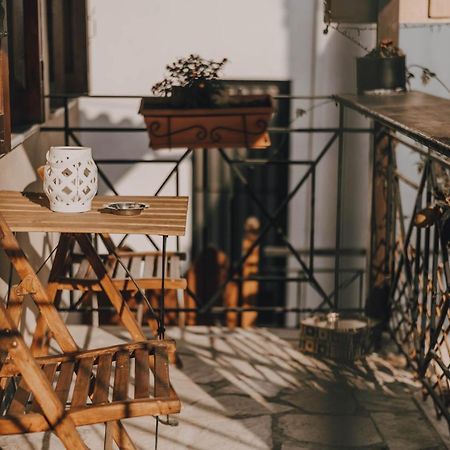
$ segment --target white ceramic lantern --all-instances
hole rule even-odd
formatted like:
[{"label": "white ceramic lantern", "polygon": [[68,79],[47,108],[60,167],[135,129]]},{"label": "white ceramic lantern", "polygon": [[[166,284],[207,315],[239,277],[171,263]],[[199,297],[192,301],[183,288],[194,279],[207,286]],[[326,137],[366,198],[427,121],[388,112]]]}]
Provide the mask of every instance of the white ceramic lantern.
[{"label": "white ceramic lantern", "polygon": [[97,173],[97,168],[92,158],[92,150],[88,147],[78,147],[62,146],[60,147],[51,147],[47,154],[47,162],[45,166],[44,183],[44,191],[49,198],[51,210],[57,212],[85,212],[91,210],[91,202],[97,191],[98,184]]}]

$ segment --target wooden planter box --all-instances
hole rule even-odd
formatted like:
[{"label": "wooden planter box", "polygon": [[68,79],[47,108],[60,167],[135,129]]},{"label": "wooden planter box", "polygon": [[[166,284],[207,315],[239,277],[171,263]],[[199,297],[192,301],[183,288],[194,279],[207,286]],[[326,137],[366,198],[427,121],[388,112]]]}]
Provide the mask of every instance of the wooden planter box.
[{"label": "wooden planter box", "polygon": [[[143,115],[147,127],[150,140],[150,147],[154,149],[183,147],[194,148],[219,148],[240,147],[262,149],[270,147],[270,140],[267,130],[270,119],[274,109],[270,96],[233,96],[233,106],[227,107],[197,108],[178,108],[173,105],[169,98],[147,97],[142,99],[139,113]],[[238,106],[241,100],[243,106]]]}]

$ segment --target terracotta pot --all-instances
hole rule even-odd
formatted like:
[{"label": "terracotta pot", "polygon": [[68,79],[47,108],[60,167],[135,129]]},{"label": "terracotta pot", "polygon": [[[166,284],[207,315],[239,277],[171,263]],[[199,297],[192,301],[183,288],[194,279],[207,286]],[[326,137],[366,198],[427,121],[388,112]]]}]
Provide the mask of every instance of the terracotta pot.
[{"label": "terracotta pot", "polygon": [[[270,96],[233,96],[232,107],[196,108],[174,108],[169,99],[164,99],[151,97],[142,99],[140,112],[144,117],[150,139],[150,146],[154,149],[183,147],[196,148],[240,147],[262,149],[270,146],[270,140],[267,129],[272,114],[274,110]],[[242,100],[243,106],[239,106],[238,101]]]}]

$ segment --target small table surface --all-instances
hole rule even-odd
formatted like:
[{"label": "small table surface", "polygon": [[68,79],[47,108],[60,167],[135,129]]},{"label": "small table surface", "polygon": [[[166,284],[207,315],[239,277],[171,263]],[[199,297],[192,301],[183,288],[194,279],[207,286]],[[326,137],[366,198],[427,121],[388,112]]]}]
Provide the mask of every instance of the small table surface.
[{"label": "small table surface", "polygon": [[348,94],[335,96],[336,101],[369,117],[393,129],[399,131],[417,141],[450,157],[450,100],[416,91],[384,95],[354,95]]},{"label": "small table surface", "polygon": [[[45,194],[35,193],[23,193],[15,191],[0,191],[0,213],[13,232],[40,232],[135,234],[179,236],[185,235],[188,203],[188,197],[173,197],[163,196],[159,197],[139,196],[98,196],[93,199],[91,211],[82,213],[58,213],[50,210],[48,200]],[[150,205],[139,216],[120,216],[106,211],[103,206],[112,202],[141,202]]]}]

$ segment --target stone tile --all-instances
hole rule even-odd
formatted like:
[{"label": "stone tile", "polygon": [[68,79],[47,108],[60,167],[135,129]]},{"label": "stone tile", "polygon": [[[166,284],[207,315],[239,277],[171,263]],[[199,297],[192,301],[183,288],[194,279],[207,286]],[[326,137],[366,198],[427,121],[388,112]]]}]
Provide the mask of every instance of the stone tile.
[{"label": "stone tile", "polygon": [[[413,376],[393,362],[376,355],[353,366],[344,366],[332,361],[318,359],[301,353],[270,330],[264,329],[228,331],[218,327],[191,327],[181,330],[173,327],[168,334],[175,337],[184,366],[183,371],[171,366],[171,380],[182,401],[182,412],[177,416],[179,427],[160,426],[160,448],[174,450],[194,449],[199,450],[266,450],[275,445],[283,450],[330,450],[334,449],[371,450],[379,449],[400,450],[433,450],[446,448],[420,409],[411,400],[416,385]],[[81,326],[71,326],[78,344],[88,347],[106,346],[129,340],[128,333],[117,327],[96,328]],[[64,448],[54,435],[38,433],[25,436],[0,437],[0,449],[59,450]],[[149,416],[124,421],[140,450],[153,448],[155,420]],[[95,427],[84,427],[80,430],[88,446],[93,449],[102,448],[103,424]]]},{"label": "stone tile", "polygon": [[241,419],[240,422],[245,428],[247,430],[257,436],[259,441],[262,441],[263,444],[267,446],[268,450],[273,448],[272,437],[272,416],[261,416],[256,418],[251,418]]},{"label": "stone tile", "polygon": [[228,416],[259,416],[265,414],[276,414],[292,410],[292,407],[287,405],[269,401],[259,402],[253,399],[243,395],[226,395],[215,396],[215,398],[225,409]]},{"label": "stone tile", "polygon": [[433,401],[429,396],[424,400],[422,393],[419,391],[414,394],[414,396],[418,407],[427,418],[428,419],[447,447],[450,449],[450,430],[448,425],[445,420],[436,420],[436,413]]},{"label": "stone tile", "polygon": [[350,390],[338,391],[333,391],[324,393],[312,390],[302,390],[297,392],[293,392],[282,396],[282,399],[296,407],[300,408],[301,411],[311,413],[329,414],[338,415],[350,415],[355,413],[357,408],[357,404]]},{"label": "stone tile", "polygon": [[395,411],[399,413],[406,412],[417,412],[417,406],[411,395],[398,395],[388,396],[379,391],[355,390],[354,394],[359,405],[371,412],[391,412]]},{"label": "stone tile", "polygon": [[179,355],[183,365],[182,371],[186,374],[188,374],[189,378],[194,382],[202,385],[205,384],[217,382],[223,380],[224,378],[215,368],[201,361],[196,356],[184,354]]},{"label": "stone tile", "polygon": [[422,450],[427,449],[440,450],[444,450],[446,447],[433,428],[428,421],[420,413],[409,413],[405,414],[378,412],[371,415],[378,429],[383,436],[390,450]]},{"label": "stone tile", "polygon": [[279,418],[279,426],[287,436],[302,442],[304,444],[314,444],[347,448],[354,447],[360,447],[378,444],[383,444],[383,439],[379,434],[370,418],[355,416],[308,415],[304,414],[289,414]]}]

